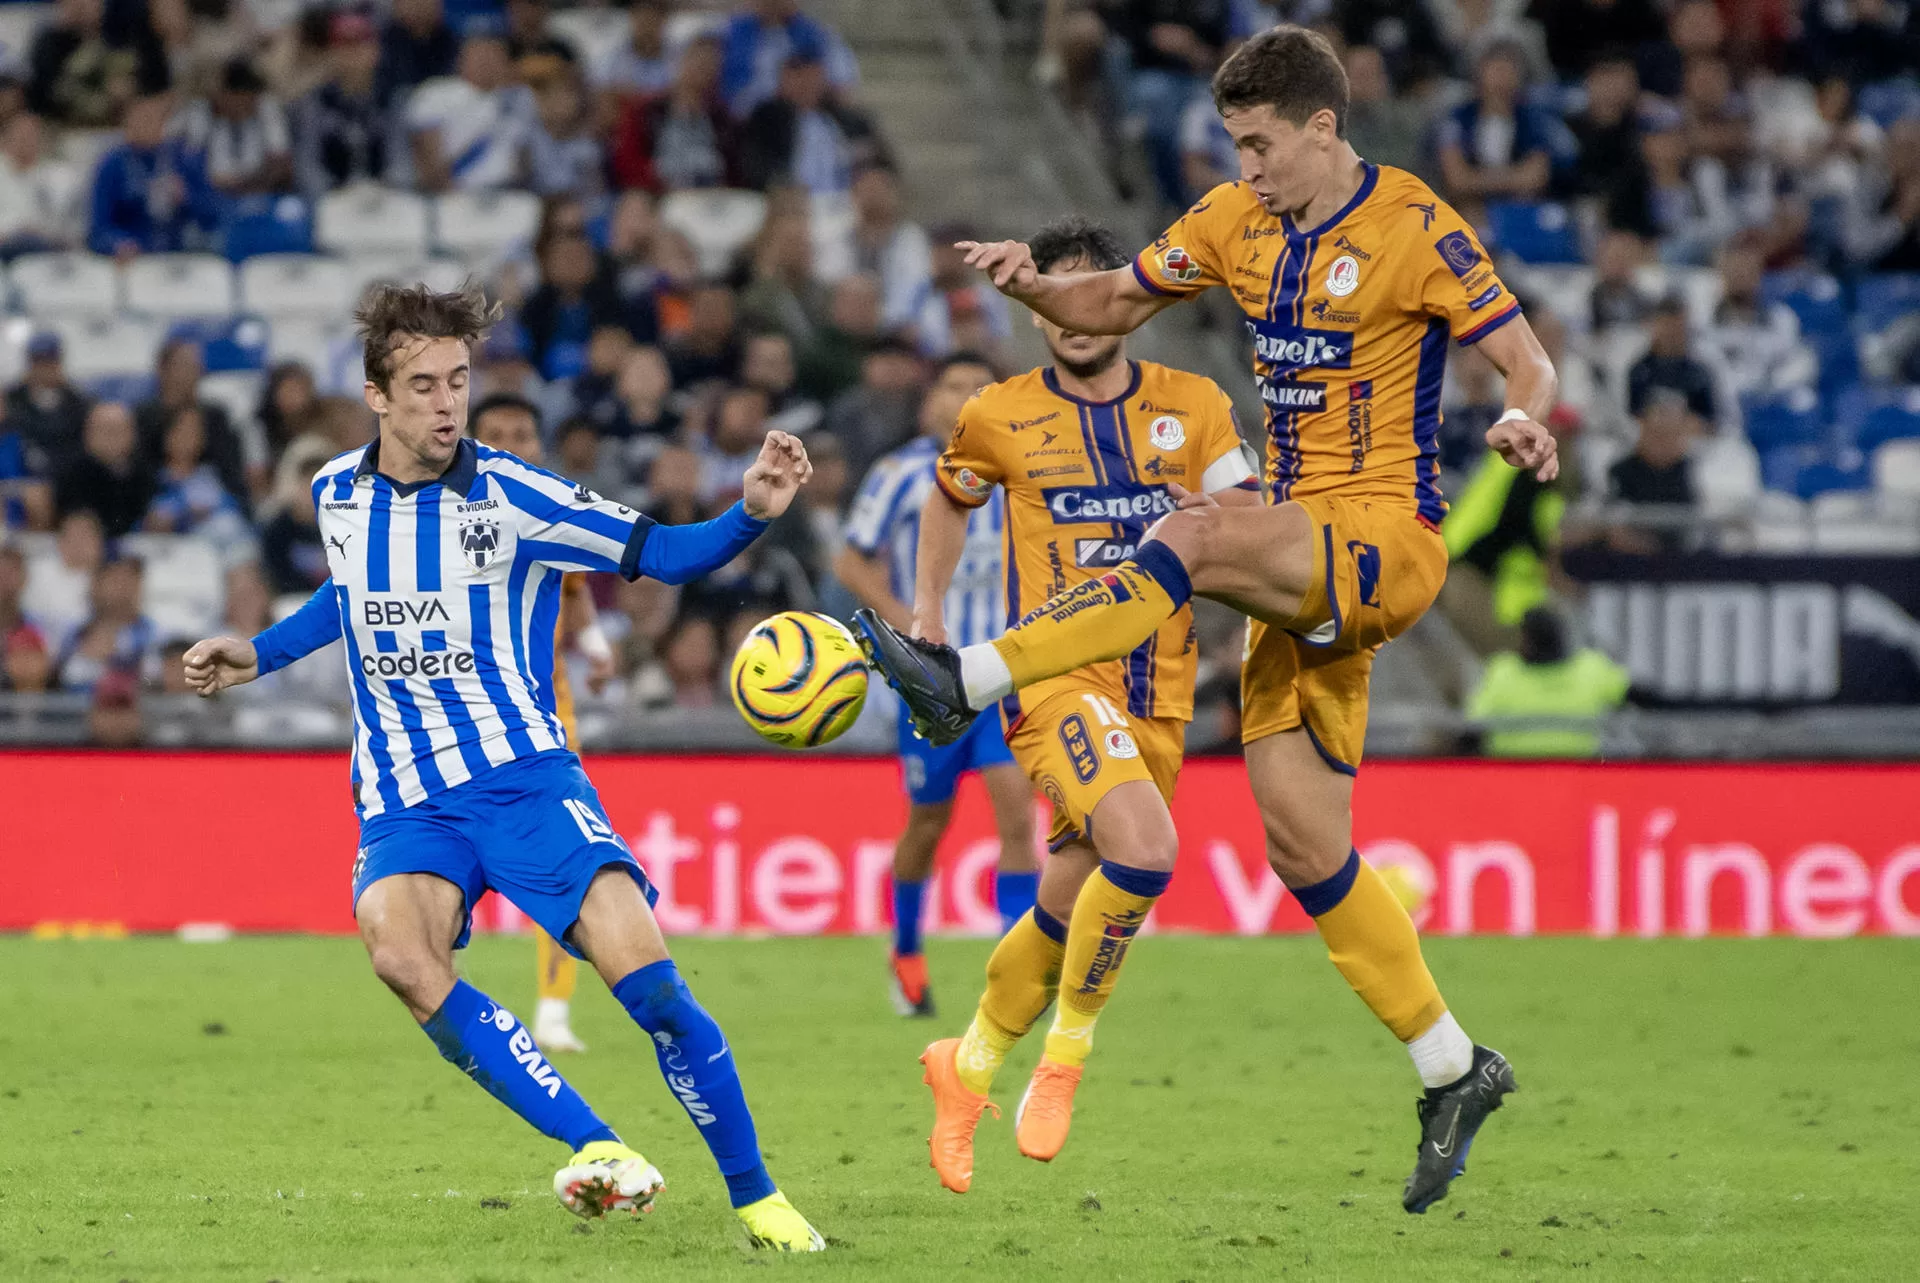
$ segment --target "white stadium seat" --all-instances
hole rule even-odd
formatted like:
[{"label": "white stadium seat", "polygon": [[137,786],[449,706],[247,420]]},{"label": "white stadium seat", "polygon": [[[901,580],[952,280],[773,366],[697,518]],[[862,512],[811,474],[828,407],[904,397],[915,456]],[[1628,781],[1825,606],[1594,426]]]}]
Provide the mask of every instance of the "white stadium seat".
[{"label": "white stadium seat", "polygon": [[256,371],[235,370],[204,375],[200,385],[201,398],[225,409],[236,429],[240,430],[255,417],[265,379],[263,374]]},{"label": "white stadium seat", "polygon": [[211,541],[193,536],[143,534],[128,536],[122,546],[142,560],[144,568],[143,609],[162,637],[203,637],[217,628],[224,606],[224,580],[221,554]]},{"label": "white stadium seat", "polygon": [[123,317],[57,318],[51,325],[63,338],[65,371],[72,380],[81,381],[104,376],[152,373],[166,327],[154,319]]},{"label": "white stadium seat", "polygon": [[490,264],[530,244],[537,230],[541,211],[539,198],[528,192],[501,191],[497,192],[455,192],[442,197],[436,202],[436,242],[442,250],[476,264]]},{"label": "white stadium seat", "polygon": [[1880,447],[1873,456],[1873,476],[1876,489],[1884,496],[1894,496],[1920,500],[1920,438],[1891,440]]},{"label": "white stadium seat", "polygon": [[437,290],[445,291],[457,288],[473,274],[466,264],[456,259],[418,255],[365,254],[353,256],[346,261],[346,270],[356,298],[371,284],[382,281],[409,284],[425,283]]},{"label": "white stadium seat", "polygon": [[425,256],[429,243],[429,205],[425,198],[413,193],[371,184],[358,184],[328,194],[318,203],[314,238],[321,247],[340,252],[376,252]]},{"label": "white stadium seat", "polygon": [[1811,545],[1811,531],[1805,502],[1791,494],[1768,490],[1759,495],[1753,507],[1752,542],[1751,551],[1759,553],[1789,554],[1807,552]]},{"label": "white stadium seat", "polygon": [[0,4],[0,67],[27,68],[32,44],[39,29],[44,25],[51,26],[55,5],[43,3],[19,4]]},{"label": "white stadium seat", "polygon": [[547,21],[547,31],[573,45],[585,68],[597,68],[623,42],[629,38],[630,21],[624,8],[592,8],[580,7],[553,12]]},{"label": "white stadium seat", "polygon": [[239,309],[277,320],[283,318],[311,318],[339,321],[351,315],[358,292],[344,261],[321,255],[293,254],[265,254],[247,259],[238,269]]},{"label": "white stadium seat", "polygon": [[1840,554],[1889,555],[1920,553],[1920,529],[1890,523],[1870,517],[1823,520],[1816,518],[1813,528],[1812,550],[1819,553]]},{"label": "white stadium seat", "polygon": [[9,276],[27,312],[41,316],[111,316],[121,308],[120,278],[112,258],[88,253],[51,253],[22,255],[14,260]]},{"label": "white stadium seat", "polygon": [[124,268],[125,304],[131,310],[158,316],[227,316],[234,310],[234,287],[232,267],[225,258],[210,254],[143,254]]},{"label": "white stadium seat", "polygon": [[1694,454],[1691,469],[1703,511],[1710,518],[1729,518],[1747,513],[1762,490],[1761,466],[1757,453],[1747,441],[1729,436],[1713,438],[1703,443]]},{"label": "white stadium seat", "polygon": [[732,189],[705,189],[678,191],[666,197],[658,209],[661,222],[686,236],[694,248],[703,272],[720,273],[730,268],[734,255],[758,233],[766,215],[766,199],[761,193]]}]

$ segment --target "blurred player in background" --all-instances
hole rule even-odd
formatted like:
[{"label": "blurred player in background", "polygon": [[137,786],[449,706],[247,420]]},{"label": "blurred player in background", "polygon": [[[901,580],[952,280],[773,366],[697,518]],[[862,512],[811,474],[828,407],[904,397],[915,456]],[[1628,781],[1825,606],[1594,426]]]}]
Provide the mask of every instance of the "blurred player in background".
[{"label": "blurred player in background", "polygon": [[[1003,933],[1033,907],[1038,877],[1033,841],[1032,789],[1014,759],[997,722],[981,717],[956,743],[940,748],[914,733],[909,717],[899,718],[899,749],[910,806],[907,824],[896,844],[893,865],[894,937],[890,961],[895,1005],[904,1016],[932,1016],[934,1008],[921,940],[923,902],[938,843],[949,825],[960,776],[978,771],[993,807],[1001,847],[994,890]],[[835,565],[836,576],[866,605],[900,628],[911,625],[921,508],[935,483],[935,467],[966,400],[994,378],[985,358],[964,352],[946,356],[919,409],[920,436],[877,462],[859,489],[845,533],[846,545]],[[945,595],[945,616],[955,643],[965,645],[988,641],[1002,633],[1007,621],[1002,581],[1001,551],[1004,504],[997,493],[970,515],[960,560]]]},{"label": "blurred player in background", "polygon": [[490,889],[501,893],[572,953],[588,958],[653,1045],[661,1074],[709,1149],[753,1243],[782,1250],[823,1251],[825,1242],[776,1187],[766,1168],[728,1040],[682,979],[651,910],[657,894],[610,821],[557,720],[551,691],[562,572],[602,570],[684,584],[738,557],[789,505],[811,469],[798,438],[772,431],[743,477],[741,501],[713,521],[670,527],[465,436],[472,351],[498,314],[476,287],[440,295],[424,287],[375,286],[356,315],[364,341],[365,401],[380,419],[376,440],[324,464],[311,490],[331,576],[297,612],[250,640],[222,636],[197,643],[184,656],[188,683],[204,696],[246,682],[343,638],[356,711],[352,774],[361,837],[351,882],[353,912],[373,967],[447,1059],[537,1130],[568,1145],[573,1157],[554,1177],[555,1195],[581,1217],[648,1209],[664,1183],[658,1170],[625,1144],[535,1048],[529,1032],[502,1006],[454,974],[453,953],[470,938],[472,906]]},{"label": "blurred player in background", "polygon": [[1370,670],[1378,647],[1410,626],[1431,604],[1447,573],[1437,455],[1442,381],[1449,342],[1476,344],[1506,378],[1507,410],[1487,433],[1488,446],[1545,482],[1558,472],[1553,438],[1544,426],[1558,383],[1550,361],[1468,225],[1414,175],[1362,161],[1344,136],[1349,91],[1342,62],[1322,35],[1282,25],[1247,40],[1215,74],[1213,95],[1238,154],[1243,178],[1211,190],[1131,265],[1074,274],[1042,273],[1029,247],[1012,241],[969,246],[969,258],[1003,291],[1054,323],[1087,333],[1127,334],[1168,304],[1214,286],[1228,287],[1246,315],[1268,427],[1267,506],[1240,509],[1189,498],[1112,574],[1078,584],[997,641],[955,655],[873,625],[880,662],[934,739],[958,734],[976,709],[1093,661],[1123,656],[1156,634],[1196,591],[1251,615],[1242,686],[1246,760],[1273,868],[1316,923],[1334,963],[1378,1018],[1406,1045],[1427,1092],[1417,1105],[1421,1137],[1402,1205],[1417,1214],[1445,1195],[1480,1125],[1515,1084],[1506,1058],[1469,1040],[1439,994],[1404,906],[1352,846],[1351,792],[1364,741]]},{"label": "blurred player in background", "polygon": [[[1124,655],[1040,683],[1003,702],[999,718],[979,716],[965,734],[1002,723],[1019,766],[1053,805],[1048,858],[1035,907],[1004,936],[988,964],[986,989],[964,1037],[935,1041],[922,1056],[937,1111],[929,1148],[942,1184],[959,1193],[970,1188],[974,1138],[997,1068],[1058,994],[1055,1018],[1015,1122],[1021,1153],[1048,1162],[1062,1149],[1096,1021],[1113,989],[1129,946],[1170,877],[1179,844],[1168,808],[1182,763],[1185,727],[1192,715],[1196,659],[1191,611],[1180,608]],[[1125,357],[1124,340],[1067,330],[1036,315],[1053,364],[987,387],[963,406],[922,511],[912,633],[935,642],[960,639],[946,603],[969,537],[970,516],[1006,497],[1006,610],[1013,621],[1072,586],[1100,579],[1129,557],[1151,522],[1190,488],[1230,503],[1260,502],[1226,394],[1204,377]],[[1031,246],[1037,271],[1064,274],[1121,267],[1127,256],[1110,231],[1081,219],[1064,219],[1042,230]]]},{"label": "blurred player in background", "polygon": [[[565,733],[567,745],[578,752],[579,736],[571,683],[564,657],[571,645],[589,660],[588,689],[597,694],[614,675],[614,658],[611,646],[602,632],[585,574],[571,571],[562,576],[559,617],[556,626],[552,683],[555,713]],[[544,931],[535,926],[537,1003],[531,1036],[547,1052],[584,1052],[587,1048],[570,1027],[570,1003],[577,979],[578,962]],[[509,453],[536,466],[543,464],[540,413],[531,401],[511,393],[499,393],[486,397],[470,411],[469,434],[481,444]]]}]

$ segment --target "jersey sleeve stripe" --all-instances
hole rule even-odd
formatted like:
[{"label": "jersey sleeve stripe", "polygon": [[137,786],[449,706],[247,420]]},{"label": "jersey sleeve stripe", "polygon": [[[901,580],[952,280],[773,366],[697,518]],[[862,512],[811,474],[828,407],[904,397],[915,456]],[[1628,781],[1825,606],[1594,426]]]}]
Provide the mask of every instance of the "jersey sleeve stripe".
[{"label": "jersey sleeve stripe", "polygon": [[1152,280],[1147,271],[1143,268],[1140,260],[1144,255],[1144,250],[1141,255],[1137,255],[1132,261],[1133,274],[1140,285],[1154,295],[1165,297],[1177,297],[1177,293],[1161,286]]},{"label": "jersey sleeve stripe", "polygon": [[1457,336],[1456,341],[1463,346],[1472,345],[1521,315],[1523,310],[1519,302],[1515,302],[1504,311],[1463,334]]},{"label": "jersey sleeve stripe", "polygon": [[[621,571],[625,563],[625,553],[617,560],[598,551],[563,542],[522,538],[517,545],[517,552],[522,564],[536,562],[572,570],[608,572]],[[634,559],[637,565],[638,554],[636,549]]]},{"label": "jersey sleeve stripe", "polygon": [[555,526],[572,525],[587,533],[623,546],[631,534],[631,526],[610,515],[587,508],[572,508],[518,477],[496,470],[493,474],[508,502],[519,511]]}]

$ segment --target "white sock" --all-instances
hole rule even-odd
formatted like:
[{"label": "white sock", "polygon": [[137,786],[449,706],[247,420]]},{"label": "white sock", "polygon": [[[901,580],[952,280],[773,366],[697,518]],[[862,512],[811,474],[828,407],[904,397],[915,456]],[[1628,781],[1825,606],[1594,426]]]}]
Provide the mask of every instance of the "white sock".
[{"label": "white sock", "polygon": [[982,643],[961,648],[959,655],[963,688],[969,707],[977,711],[985,710],[1014,691],[1012,676],[1006,662],[991,643]]},{"label": "white sock", "polygon": [[559,998],[540,998],[537,1003],[535,1025],[537,1029],[553,1023],[566,1027],[570,1020],[570,1000]]},{"label": "white sock", "polygon": [[1424,1086],[1431,1088],[1446,1086],[1465,1076],[1473,1067],[1473,1045],[1450,1011],[1442,1014],[1431,1028],[1406,1044]]}]

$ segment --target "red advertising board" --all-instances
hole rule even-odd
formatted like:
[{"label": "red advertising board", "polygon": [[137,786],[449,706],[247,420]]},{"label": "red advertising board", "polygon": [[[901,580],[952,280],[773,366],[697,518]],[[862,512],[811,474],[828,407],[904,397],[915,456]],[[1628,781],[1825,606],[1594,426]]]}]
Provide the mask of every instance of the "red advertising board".
[{"label": "red advertising board", "polygon": [[[1577,765],[1378,761],[1362,770],[1356,794],[1356,845],[1403,887],[1424,930],[1439,934],[1788,935],[1920,934],[1920,765]],[[115,923],[139,932],[216,921],[240,930],[351,931],[347,881],[356,843],[343,756],[338,754],[20,752],[0,755],[0,930],[54,923]],[[610,815],[663,892],[659,914],[670,934],[872,932],[885,926],[891,839],[906,811],[893,761],[812,757],[596,757],[588,763]],[[1180,866],[1155,916],[1156,929],[1249,934],[1307,929],[1307,920],[1264,864],[1260,823],[1237,760],[1189,762],[1174,806],[1183,844]],[[933,930],[992,931],[991,872],[998,849],[984,795],[967,782],[928,903]],[[511,930],[519,921],[510,907],[490,902],[480,913],[482,926]]]}]

